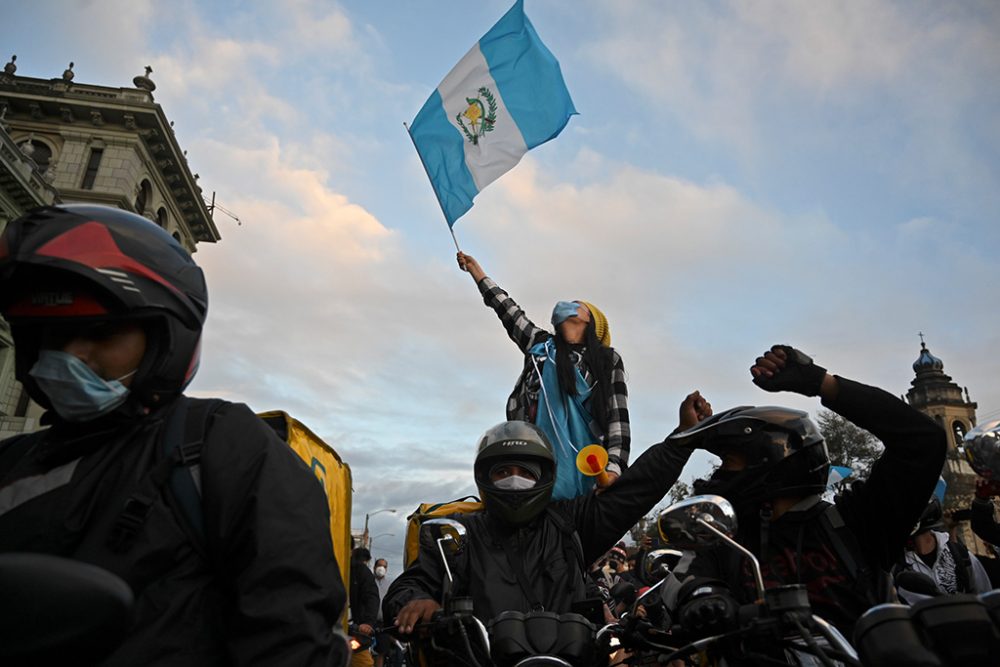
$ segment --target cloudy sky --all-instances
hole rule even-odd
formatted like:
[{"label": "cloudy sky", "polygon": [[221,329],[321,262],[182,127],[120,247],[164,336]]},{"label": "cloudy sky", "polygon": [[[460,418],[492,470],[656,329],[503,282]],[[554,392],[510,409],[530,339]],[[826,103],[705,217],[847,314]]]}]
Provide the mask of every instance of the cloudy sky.
[{"label": "cloudy sky", "polygon": [[[559,138],[535,151],[483,193],[455,229],[462,246],[542,324],[557,299],[586,299],[604,309],[628,371],[635,456],[675,427],[677,403],[697,387],[719,408],[742,403],[780,403],[815,410],[810,400],[764,394],[749,383],[748,365],[773,342],[795,343],[833,371],[904,394],[924,331],[930,348],[979,404],[979,419],[1000,416],[1000,329],[997,258],[1000,234],[1000,6],[992,1],[680,2],[526,0],[526,11],[559,61],[579,113]],[[509,6],[512,0],[205,2],[6,0],[0,30],[0,55],[18,54],[18,75],[57,77],[72,59],[78,82],[125,87],[149,63],[161,103],[203,184],[243,225],[217,214],[222,242],[198,248],[212,296],[202,369],[191,390],[292,413],[335,446],[354,469],[354,526],[361,527],[366,512],[395,507],[371,519],[376,551],[398,562],[405,516],[421,501],[447,500],[471,492],[471,455],[478,434],[504,417],[503,405],[521,367],[520,356],[455,260],[453,243],[402,123],[411,120],[442,77]],[[686,480],[705,470],[707,458],[689,464]]]}]

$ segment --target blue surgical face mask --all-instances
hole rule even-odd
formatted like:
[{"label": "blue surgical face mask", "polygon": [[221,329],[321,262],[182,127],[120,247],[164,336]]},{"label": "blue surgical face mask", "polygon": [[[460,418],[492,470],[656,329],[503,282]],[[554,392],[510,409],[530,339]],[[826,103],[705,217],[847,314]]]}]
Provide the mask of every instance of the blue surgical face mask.
[{"label": "blue surgical face mask", "polygon": [[566,301],[559,301],[553,309],[551,321],[553,326],[557,326],[571,317],[575,317],[579,315],[579,310],[580,304],[576,302]]},{"label": "blue surgical face mask", "polygon": [[29,373],[48,398],[55,412],[68,422],[87,422],[109,413],[122,404],[127,398],[129,389],[120,382],[134,374],[135,370],[117,379],[104,380],[80,359],[74,355],[57,350],[43,349]]}]

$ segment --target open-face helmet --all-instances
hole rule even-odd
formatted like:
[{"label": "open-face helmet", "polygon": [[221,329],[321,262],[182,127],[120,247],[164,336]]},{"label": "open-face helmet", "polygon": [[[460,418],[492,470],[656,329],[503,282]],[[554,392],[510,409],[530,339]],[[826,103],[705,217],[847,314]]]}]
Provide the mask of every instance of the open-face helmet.
[{"label": "open-face helmet", "polygon": [[28,373],[38,358],[43,328],[63,326],[73,327],[119,320],[137,320],[147,333],[146,352],[129,388],[143,405],[153,407],[181,393],[198,369],[201,332],[207,313],[207,290],[203,274],[185,249],[163,229],[146,218],[114,207],[81,204],[37,208],[10,222],[0,236],[0,311],[10,324],[15,344],[15,375],[35,401],[47,408],[52,405]]},{"label": "open-face helmet", "polygon": [[[503,523],[514,526],[526,524],[543,512],[550,501],[555,481],[555,461],[550,444],[538,426],[522,421],[507,421],[499,424],[487,430],[479,440],[474,469],[476,483],[487,512]],[[517,489],[498,488],[491,478],[491,472],[499,465],[517,465],[538,472],[537,481],[531,488]]]}]

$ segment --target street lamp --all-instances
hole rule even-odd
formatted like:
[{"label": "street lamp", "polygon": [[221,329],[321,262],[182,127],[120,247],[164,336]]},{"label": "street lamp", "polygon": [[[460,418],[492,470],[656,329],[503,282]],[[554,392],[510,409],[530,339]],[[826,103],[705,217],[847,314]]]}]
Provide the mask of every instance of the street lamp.
[{"label": "street lamp", "polygon": [[370,517],[382,512],[387,512],[394,513],[398,510],[394,508],[383,508],[370,513],[366,513],[364,527],[362,537],[362,545],[366,548],[370,548],[369,531],[368,526]]}]

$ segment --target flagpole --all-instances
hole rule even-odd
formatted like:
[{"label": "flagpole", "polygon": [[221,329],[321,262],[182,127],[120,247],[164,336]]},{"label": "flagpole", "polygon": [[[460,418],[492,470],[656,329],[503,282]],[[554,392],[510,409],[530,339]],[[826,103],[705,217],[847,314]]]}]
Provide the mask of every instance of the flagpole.
[{"label": "flagpole", "polygon": [[435,188],[429,172],[421,154],[410,131],[408,124],[404,120],[403,125],[414,146],[422,165],[434,192],[440,208],[445,219],[457,251],[462,252],[457,241],[452,225],[448,223],[447,215],[436,188]]}]

